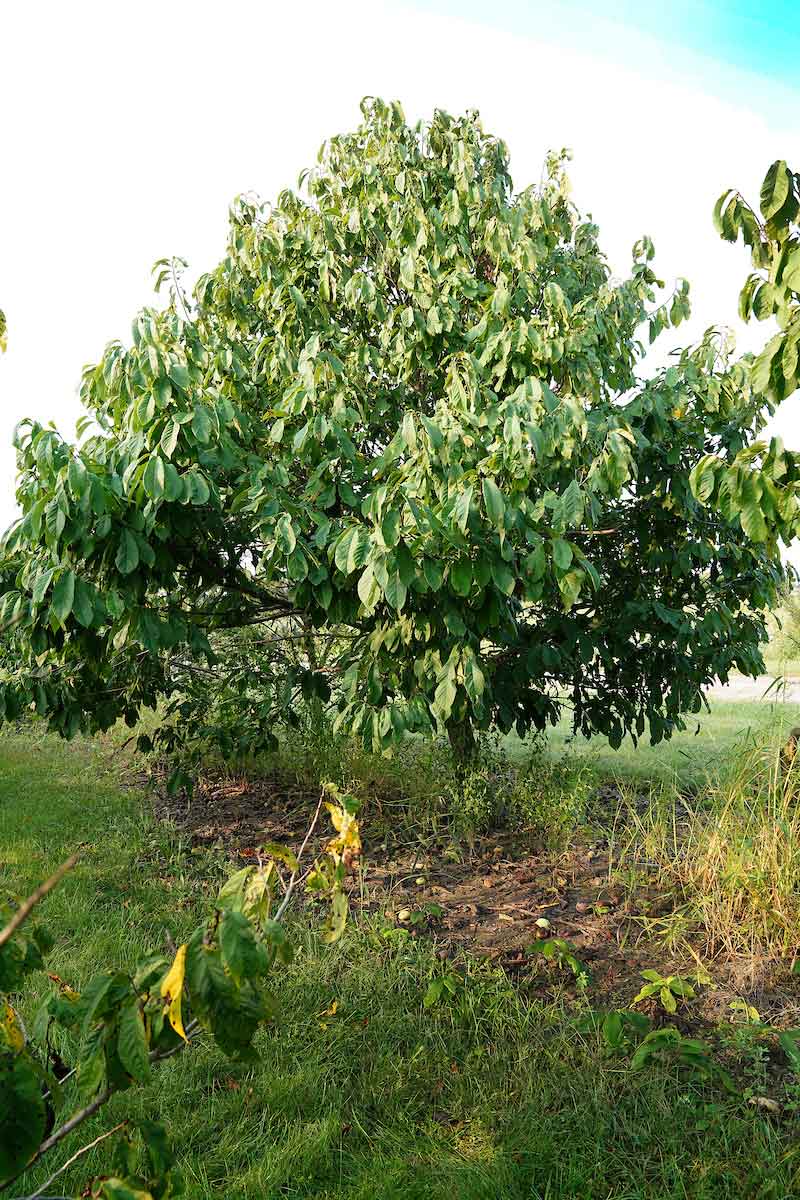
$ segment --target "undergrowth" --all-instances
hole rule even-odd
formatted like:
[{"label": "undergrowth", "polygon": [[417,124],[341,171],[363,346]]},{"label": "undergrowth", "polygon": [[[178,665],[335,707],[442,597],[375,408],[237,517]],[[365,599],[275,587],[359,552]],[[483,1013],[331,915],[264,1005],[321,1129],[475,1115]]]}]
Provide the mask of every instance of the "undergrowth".
[{"label": "undergrowth", "polygon": [[[728,1023],[703,1041],[659,1025],[646,1035],[628,1013],[586,1022],[596,1002],[591,978],[575,998],[542,999],[515,985],[503,972],[467,956],[442,964],[427,938],[393,927],[378,913],[353,925],[339,949],[327,949],[301,924],[296,930],[299,954],[280,986],[281,1021],[260,1037],[261,1062],[232,1068],[208,1045],[187,1065],[166,1063],[148,1103],[178,1144],[190,1195],[200,1200],[254,1200],[281,1195],[299,1200],[413,1200],[572,1197],[578,1200],[777,1200],[800,1193],[795,1077],[776,1053],[774,1033],[756,1026],[745,1004],[746,1027]],[[88,847],[78,872],[48,904],[47,918],[58,937],[53,963],[60,976],[78,984],[112,953],[124,964],[137,950],[181,939],[207,895],[215,867],[153,821],[136,790],[123,789],[98,748],[26,735],[0,739],[0,853],[17,887],[31,886],[80,841]],[[794,789],[778,781],[772,744],[751,748],[736,769],[691,801],[664,789],[644,814],[633,798],[614,835],[625,865],[679,895],[687,928],[743,955],[757,947],[791,953],[791,930],[797,929]],[[426,821],[454,830],[469,789],[449,795],[443,747],[412,746],[395,760],[373,759],[343,745],[325,763],[371,790],[376,819],[411,813],[412,798],[426,799]],[[519,815],[532,829],[569,779],[569,764],[556,764],[550,783],[540,761],[502,781],[485,753],[476,766],[474,827],[508,812],[508,794],[523,781],[541,807]],[[318,766],[298,744],[283,751],[280,769],[314,772]],[[77,1191],[99,1163],[91,1152],[67,1178]],[[132,1094],[109,1112],[109,1124],[140,1103]],[[433,983],[447,977],[435,1004],[424,1005]],[[589,779],[578,777],[575,821]],[[566,948],[553,969],[573,971]],[[720,1054],[734,1089],[715,1065]],[[764,1107],[768,1090],[780,1112]],[[696,1002],[681,996],[681,1013]]]},{"label": "undergrowth", "polygon": [[744,745],[723,770],[694,797],[683,797],[665,786],[656,791],[644,813],[628,797],[617,832],[619,867],[641,867],[648,875],[657,877],[663,891],[673,890],[677,900],[671,914],[658,918],[662,935],[674,941],[691,936],[710,957],[720,954],[757,959],[793,958],[800,944],[800,765],[795,762],[786,774],[781,770],[780,745],[773,736],[763,734]]},{"label": "undergrowth", "polygon": [[374,755],[353,739],[334,734],[328,722],[320,718],[287,731],[278,751],[262,760],[257,769],[287,772],[314,789],[326,778],[359,797],[362,802],[362,820],[384,819],[390,827],[420,840],[443,839],[473,842],[498,829],[526,835],[532,844],[550,848],[563,847],[585,816],[597,779],[586,761],[566,752],[555,758],[541,739],[528,742],[525,754],[512,762],[497,736],[479,736],[474,756],[465,764],[458,764],[444,739],[426,740],[411,738],[389,756]]}]

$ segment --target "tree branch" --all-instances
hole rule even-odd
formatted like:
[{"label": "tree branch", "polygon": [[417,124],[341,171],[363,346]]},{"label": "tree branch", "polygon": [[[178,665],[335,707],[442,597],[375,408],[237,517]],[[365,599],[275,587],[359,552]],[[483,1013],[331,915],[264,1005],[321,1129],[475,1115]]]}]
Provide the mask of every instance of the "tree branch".
[{"label": "tree branch", "polygon": [[57,885],[67,872],[75,866],[80,856],[76,853],[69,857],[54,873],[51,877],[38,886],[30,896],[24,901],[5,927],[0,933],[0,948],[8,941],[26,920],[35,906]]}]

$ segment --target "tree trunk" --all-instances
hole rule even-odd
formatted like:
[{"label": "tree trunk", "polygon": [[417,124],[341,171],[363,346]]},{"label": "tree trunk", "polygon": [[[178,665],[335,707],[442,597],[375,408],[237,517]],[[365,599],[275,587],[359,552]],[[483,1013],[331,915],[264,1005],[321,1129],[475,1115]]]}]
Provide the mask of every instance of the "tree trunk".
[{"label": "tree trunk", "polygon": [[475,755],[477,747],[471,721],[467,718],[459,720],[452,718],[447,722],[446,727],[452,752],[459,772],[465,770]]}]

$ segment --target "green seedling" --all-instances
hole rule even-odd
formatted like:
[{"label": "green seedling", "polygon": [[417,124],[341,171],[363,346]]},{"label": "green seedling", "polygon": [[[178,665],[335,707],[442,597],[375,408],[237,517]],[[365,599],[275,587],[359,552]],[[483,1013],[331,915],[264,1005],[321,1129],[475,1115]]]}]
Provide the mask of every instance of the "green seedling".
[{"label": "green seedling", "polygon": [[729,1091],[734,1092],[736,1088],[729,1074],[713,1059],[707,1045],[698,1039],[684,1037],[673,1025],[664,1028],[651,1031],[642,1041],[632,1056],[631,1068],[638,1071],[654,1064],[674,1062],[706,1080],[713,1079],[719,1082]]},{"label": "green seedling", "polygon": [[575,978],[578,986],[582,991],[589,985],[591,977],[587,967],[578,959],[571,944],[562,938],[550,938],[531,944],[526,951],[529,955],[540,955],[560,968],[570,970]]},{"label": "green seedling", "polygon": [[693,999],[696,995],[695,990],[687,980],[677,975],[662,976],[657,970],[648,969],[641,972],[642,978],[647,981],[633,1000],[632,1006],[647,999],[657,998],[667,1013],[674,1014],[677,1010],[679,1001]]},{"label": "green seedling", "polygon": [[463,988],[464,984],[462,978],[457,974],[450,972],[431,981],[423,999],[424,1008],[428,1009],[443,1001],[451,1003]]}]

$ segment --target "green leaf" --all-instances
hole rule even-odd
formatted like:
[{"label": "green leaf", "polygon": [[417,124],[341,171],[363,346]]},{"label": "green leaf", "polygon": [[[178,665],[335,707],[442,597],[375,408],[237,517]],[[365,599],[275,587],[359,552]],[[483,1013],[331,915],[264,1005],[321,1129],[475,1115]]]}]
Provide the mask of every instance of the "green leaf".
[{"label": "green leaf", "polygon": [[716,471],[719,461],[714,455],[707,455],[700,459],[690,473],[689,480],[692,492],[697,500],[701,503],[706,503],[712,495],[716,482]]},{"label": "green leaf", "polygon": [[384,515],[381,524],[381,535],[387,548],[392,548],[398,543],[400,535],[400,527],[401,519],[400,514],[397,510],[393,509]]},{"label": "green leaf", "polygon": [[485,677],[477,661],[473,658],[468,661],[465,671],[465,686],[468,695],[473,705],[479,704],[485,692]]},{"label": "green leaf", "polygon": [[400,279],[402,286],[409,291],[413,291],[415,282],[415,264],[413,255],[409,252],[401,257],[400,266]]},{"label": "green leaf", "polygon": [[140,557],[138,543],[130,530],[124,529],[121,536],[115,560],[116,565],[121,574],[127,575],[133,572],[139,564]]},{"label": "green leaf", "polygon": [[0,1181],[7,1180],[18,1173],[34,1154],[45,1135],[46,1113],[41,1076],[25,1053],[17,1055],[7,1051],[0,1051]]},{"label": "green leaf", "polygon": [[473,575],[471,562],[467,559],[462,559],[451,565],[449,573],[450,582],[454,592],[458,595],[464,597],[468,596],[472,587]]},{"label": "green leaf", "polygon": [[204,476],[199,471],[192,471],[187,477],[191,490],[191,502],[195,505],[202,505],[208,502],[210,495],[210,489]]},{"label": "green leaf", "polygon": [[773,362],[783,345],[783,338],[779,335],[770,340],[764,350],[754,359],[751,376],[751,384],[755,393],[766,394],[770,391]]},{"label": "green leaf", "polygon": [[505,514],[505,504],[502,494],[492,479],[485,477],[482,483],[482,490],[488,518],[495,527],[501,530],[504,526]]},{"label": "green leaf", "polygon": [[621,1014],[617,1011],[612,1011],[606,1014],[602,1026],[603,1035],[607,1044],[613,1049],[617,1049],[622,1046],[624,1039],[624,1028]]},{"label": "green leaf", "polygon": [[742,528],[749,538],[756,542],[763,542],[767,537],[768,532],[765,519],[758,500],[752,495],[748,495],[742,502],[739,514]]},{"label": "green leaf", "polygon": [[584,571],[578,570],[570,570],[559,578],[558,585],[565,611],[569,610],[576,602],[579,597],[585,577]]},{"label": "green leaf", "polygon": [[782,207],[787,198],[790,184],[790,177],[786,162],[781,160],[772,163],[768,170],[761,187],[760,200],[761,211],[765,219],[769,219],[777,213]]},{"label": "green leaf", "polygon": [[87,629],[91,625],[94,615],[94,607],[90,591],[83,580],[76,578],[75,589],[72,610],[78,622]]},{"label": "green leaf", "polygon": [[505,563],[495,560],[491,566],[491,576],[495,584],[500,591],[509,596],[515,591],[516,579],[513,573]]},{"label": "green leaf", "polygon": [[169,375],[171,379],[181,391],[186,391],[190,383],[190,377],[188,369],[186,365],[179,363],[174,363],[170,366]]},{"label": "green leaf", "polygon": [[169,420],[166,423],[160,439],[160,445],[163,452],[168,459],[171,458],[176,448],[180,432],[180,424],[174,420]]},{"label": "green leaf", "polygon": [[552,544],[552,552],[553,560],[558,570],[563,572],[567,571],[571,564],[573,559],[573,552],[570,543],[560,538],[555,538]]},{"label": "green leaf", "polygon": [[134,1001],[123,1006],[120,1013],[117,1048],[120,1060],[127,1073],[140,1082],[148,1082],[150,1075],[149,1051],[143,1017],[138,1001]]},{"label": "green leaf", "polygon": [[74,574],[70,569],[61,573],[57,579],[52,591],[51,610],[59,622],[63,625],[73,609],[76,579]]},{"label": "green leaf", "polygon": [[424,576],[431,590],[435,592],[440,588],[443,580],[443,567],[441,563],[433,559],[426,557],[423,563],[423,570]]},{"label": "green leaf", "polygon": [[457,525],[462,533],[466,533],[471,503],[474,489],[471,485],[467,485],[460,491],[453,508],[453,516]]},{"label": "green leaf", "polygon": [[230,908],[257,922],[263,921],[268,917],[273,880],[271,869],[248,866],[237,872],[227,880],[220,890],[217,900],[217,906],[221,908]]},{"label": "green leaf", "polygon": [[426,1010],[435,1005],[441,998],[444,988],[444,977],[438,977],[430,982],[423,999],[423,1005]]},{"label": "green leaf", "polygon": [[321,940],[327,944],[331,944],[339,940],[345,930],[348,913],[348,902],[347,897],[342,891],[336,891],[332,900],[328,918],[326,922],[326,927]]},{"label": "green leaf", "polygon": [[224,964],[237,984],[246,979],[254,980],[266,972],[268,961],[265,951],[256,942],[252,926],[243,913],[230,909],[225,909],[219,928],[220,947]]},{"label": "green leaf", "polygon": [[275,533],[276,543],[280,551],[286,555],[290,555],[294,552],[297,542],[292,520],[289,514],[283,513],[276,524]]},{"label": "green leaf", "polygon": [[388,604],[398,612],[404,607],[407,596],[407,588],[403,581],[399,571],[393,571],[388,577],[386,585],[383,590],[385,598]]},{"label": "green leaf", "polygon": [[165,465],[160,456],[155,455],[149,460],[143,476],[143,485],[146,493],[152,498],[159,498],[164,495],[165,487]]},{"label": "green leaf", "polygon": [[191,427],[194,434],[200,442],[205,443],[209,441],[212,435],[214,426],[207,408],[201,404],[197,404],[194,409]]},{"label": "green leaf", "polygon": [[370,551],[371,541],[369,533],[364,526],[354,526],[347,530],[337,545],[335,556],[335,564],[343,574],[347,575],[364,566]]},{"label": "green leaf", "polygon": [[367,612],[373,612],[381,596],[381,589],[375,577],[373,567],[369,564],[360,576],[357,589],[359,597]]},{"label": "green leaf", "polygon": [[584,498],[583,493],[576,480],[572,480],[561,497],[562,514],[565,526],[575,529],[582,523],[584,511]]}]

